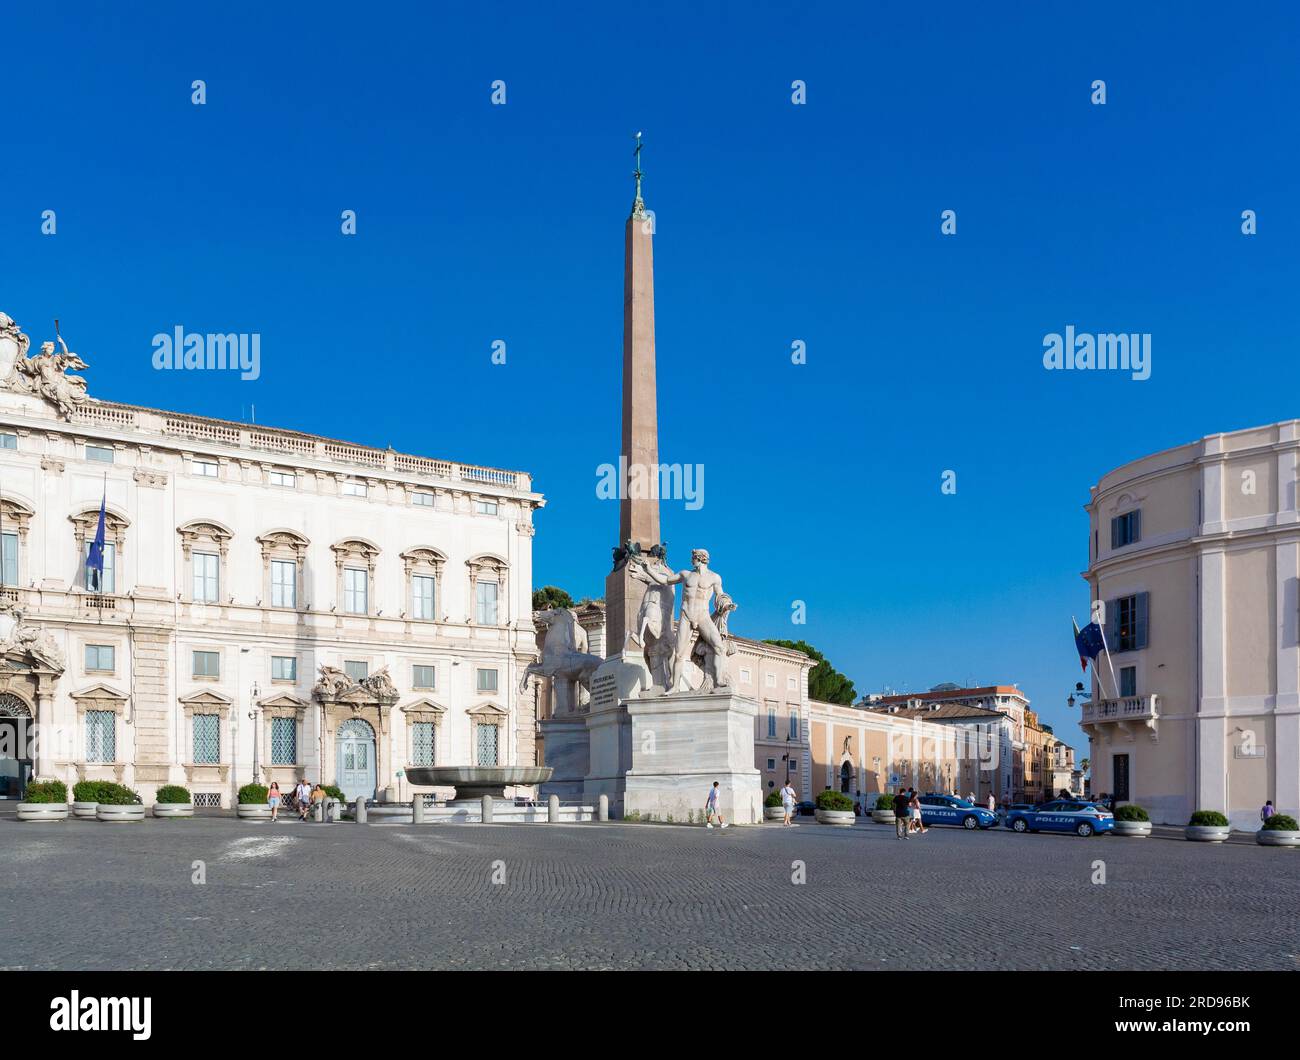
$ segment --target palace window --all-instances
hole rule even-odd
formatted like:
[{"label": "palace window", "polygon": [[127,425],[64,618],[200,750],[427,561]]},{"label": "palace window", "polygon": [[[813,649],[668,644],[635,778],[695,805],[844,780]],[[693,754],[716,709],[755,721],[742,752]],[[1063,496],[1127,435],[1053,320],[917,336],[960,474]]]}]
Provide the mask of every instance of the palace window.
[{"label": "palace window", "polygon": [[218,764],[220,760],[220,716],[216,714],[194,714],[192,719],[193,725],[193,764]]},{"label": "palace window", "polygon": [[770,771],[775,769],[775,758],[768,758],[766,768]]},{"label": "palace window", "polygon": [[344,609],[346,613],[363,615],[368,613],[368,586],[369,578],[367,570],[354,568],[345,568],[343,573],[344,577]]},{"label": "palace window", "polygon": [[412,743],[411,756],[411,764],[415,766],[431,767],[435,765],[436,735],[436,729],[433,722],[414,722],[411,728]]},{"label": "palace window", "polygon": [[1107,641],[1112,651],[1119,652],[1141,650],[1148,647],[1149,610],[1149,593],[1144,592],[1117,599],[1108,603],[1107,610],[1110,627],[1107,631]]},{"label": "palace window", "polygon": [[115,647],[111,645],[104,645],[86,644],[84,658],[86,672],[101,672],[112,673],[115,669]]},{"label": "palace window", "polygon": [[436,667],[432,665],[412,665],[412,687],[418,689],[436,689]]},{"label": "palace window", "polygon": [[192,575],[193,579],[192,598],[195,603],[217,603],[219,599],[219,589],[220,555],[202,552],[192,552]]},{"label": "palace window", "polygon": [[215,651],[205,651],[195,650],[192,654],[192,676],[197,677],[216,678],[220,677],[220,653]]},{"label": "palace window", "polygon": [[425,575],[412,575],[412,598],[413,618],[423,620],[432,620],[436,618],[435,601],[436,580],[433,576]]},{"label": "palace window", "polygon": [[752,674],[749,668],[741,668],[739,672],[741,682],[746,683],[752,683]]},{"label": "palace window", "polygon": [[341,487],[341,494],[345,496],[362,497],[368,496],[368,484],[362,481],[350,480],[343,480]]},{"label": "palace window", "polygon": [[1136,667],[1132,666],[1120,667],[1119,674],[1119,694],[1121,698],[1133,697],[1137,695],[1136,688]]},{"label": "palace window", "polygon": [[497,724],[478,722],[476,726],[476,765],[481,767],[498,765],[498,728]]},{"label": "palace window", "polygon": [[85,713],[86,735],[86,762],[91,763],[106,763],[115,761],[115,729],[116,713],[112,711],[91,710]]},{"label": "palace window", "polygon": [[298,564],[291,560],[273,560],[270,565],[271,581],[271,601],[273,607],[292,608],[297,607],[297,586]]},{"label": "palace window", "polygon": [[799,718],[796,712],[791,712],[789,719],[789,735],[791,739],[799,740],[800,734]]},{"label": "palace window", "polygon": [[293,717],[272,717],[272,765],[293,765],[297,763],[297,720]]},{"label": "palace window", "polygon": [[19,537],[17,533],[4,532],[0,537],[0,584],[14,586],[18,585],[19,569]]},{"label": "palace window", "polygon": [[775,688],[777,683],[775,674],[770,672],[765,674],[765,687],[771,688]]},{"label": "palace window", "polygon": [[498,504],[496,501],[482,500],[475,501],[476,507],[476,513],[484,515],[492,515],[494,516],[498,514]]},{"label": "palace window", "polygon": [[271,672],[272,680],[283,681],[296,681],[296,656],[273,656],[271,660]]},{"label": "palace window", "polygon": [[92,568],[87,565],[91,543],[87,543],[82,558],[83,586],[88,592],[110,594],[115,593],[116,546],[106,541],[103,550],[103,572]]},{"label": "palace window", "polygon": [[18,439],[16,434],[9,432],[0,432],[0,448],[14,450],[18,449]]},{"label": "palace window", "polygon": [[345,660],[344,670],[348,677],[355,681],[360,681],[365,679],[368,675],[368,662],[355,660]]},{"label": "palace window", "polygon": [[494,692],[498,691],[498,671],[495,669],[477,669],[476,674],[476,687],[478,692]]},{"label": "palace window", "polygon": [[217,461],[201,460],[196,459],[191,462],[191,469],[193,474],[202,477],[211,477],[215,478],[219,477],[219,465]]},{"label": "palace window", "polygon": [[1111,519],[1112,539],[1111,549],[1120,548],[1138,542],[1140,538],[1140,510],[1134,510]]},{"label": "palace window", "polygon": [[110,463],[114,463],[115,453],[113,448],[91,445],[87,444],[85,447],[85,458],[88,460]]},{"label": "palace window", "polygon": [[767,719],[767,734],[769,738],[775,738],[776,734],[776,710],[769,707]]},{"label": "palace window", "polygon": [[292,472],[276,471],[273,470],[268,473],[268,483],[271,485],[286,488],[296,488],[296,474]]},{"label": "palace window", "polygon": [[411,501],[412,505],[433,507],[435,502],[433,493],[422,491],[414,491],[411,496]]},{"label": "palace window", "polygon": [[480,625],[496,625],[498,621],[498,585],[494,582],[479,581],[476,585],[476,622]]}]

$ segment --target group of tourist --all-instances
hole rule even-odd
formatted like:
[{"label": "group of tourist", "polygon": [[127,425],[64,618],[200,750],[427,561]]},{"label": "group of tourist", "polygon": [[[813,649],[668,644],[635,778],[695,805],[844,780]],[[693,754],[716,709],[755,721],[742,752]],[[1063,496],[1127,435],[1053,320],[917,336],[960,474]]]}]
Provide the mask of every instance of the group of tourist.
[{"label": "group of tourist", "polygon": [[900,788],[894,799],[893,807],[895,815],[896,839],[908,839],[913,832],[923,834],[928,831],[922,820],[920,799],[914,788]]},{"label": "group of tourist", "polygon": [[[326,799],[327,795],[322,785],[318,783],[314,787],[303,777],[293,789],[291,796],[293,808],[297,809],[299,820],[307,820],[308,813]],[[267,800],[271,810],[271,822],[278,822],[281,804],[288,801],[283,797],[277,782],[273,781],[268,790]]]}]

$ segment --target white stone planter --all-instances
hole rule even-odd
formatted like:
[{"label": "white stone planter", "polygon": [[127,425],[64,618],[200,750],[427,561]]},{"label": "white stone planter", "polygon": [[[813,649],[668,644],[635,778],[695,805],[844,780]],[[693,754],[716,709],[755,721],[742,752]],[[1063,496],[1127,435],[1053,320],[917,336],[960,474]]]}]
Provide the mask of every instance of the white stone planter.
[{"label": "white stone planter", "polygon": [[239,803],[236,807],[237,818],[256,820],[269,820],[271,816],[271,807],[266,803],[247,804]]},{"label": "white stone planter", "polygon": [[1256,832],[1256,842],[1260,845],[1283,847],[1300,847],[1300,831],[1271,829],[1261,829]]},{"label": "white stone planter", "polygon": [[97,818],[97,808],[98,804],[95,802],[77,802],[75,801],[71,804],[73,817],[80,819],[88,819],[93,820]]},{"label": "white stone planter", "polygon": [[16,806],[18,821],[63,821],[68,819],[69,808],[66,803],[40,803],[18,802]]},{"label": "white stone planter", "polygon": [[1150,837],[1152,829],[1151,821],[1139,821],[1117,820],[1114,824],[1113,834],[1118,836],[1137,837]]},{"label": "white stone planter", "polygon": [[168,804],[153,804],[152,813],[155,818],[171,819],[184,818],[192,818],[194,814],[193,805],[188,803],[172,803]]},{"label": "white stone planter", "polygon": [[108,804],[98,804],[97,811],[97,819],[102,822],[119,823],[127,823],[143,821],[145,817],[145,808],[143,804],[112,805]]},{"label": "white stone planter", "polygon": [[779,807],[764,807],[764,820],[769,821],[784,821],[784,808]]},{"label": "white stone planter", "polygon": [[819,824],[835,826],[854,826],[857,817],[852,810],[825,810],[818,808],[815,813],[816,820]]},{"label": "white stone planter", "polygon": [[896,815],[892,809],[873,809],[871,813],[872,820],[877,823],[891,825],[895,824],[896,820]]},{"label": "white stone planter", "polygon": [[1230,826],[1194,826],[1190,825],[1185,827],[1185,838],[1192,841],[1218,843],[1226,841],[1230,833]]}]

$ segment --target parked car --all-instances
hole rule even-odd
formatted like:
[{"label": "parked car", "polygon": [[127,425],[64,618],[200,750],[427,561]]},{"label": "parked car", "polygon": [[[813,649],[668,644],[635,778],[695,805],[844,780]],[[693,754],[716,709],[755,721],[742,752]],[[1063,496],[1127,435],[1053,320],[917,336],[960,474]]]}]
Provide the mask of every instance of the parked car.
[{"label": "parked car", "polygon": [[1008,813],[1003,824],[1017,832],[1072,832],[1084,837],[1109,832],[1114,829],[1114,816],[1091,803],[1074,800],[1055,800],[1029,809],[1012,809]]},{"label": "parked car", "polygon": [[817,808],[815,803],[810,801],[802,801],[796,804],[797,814],[801,816],[814,816]]},{"label": "parked car", "polygon": [[933,793],[929,793],[918,797],[921,809],[922,822],[925,826],[938,825],[960,826],[971,830],[995,827],[998,822],[997,815],[967,800],[953,796]]}]

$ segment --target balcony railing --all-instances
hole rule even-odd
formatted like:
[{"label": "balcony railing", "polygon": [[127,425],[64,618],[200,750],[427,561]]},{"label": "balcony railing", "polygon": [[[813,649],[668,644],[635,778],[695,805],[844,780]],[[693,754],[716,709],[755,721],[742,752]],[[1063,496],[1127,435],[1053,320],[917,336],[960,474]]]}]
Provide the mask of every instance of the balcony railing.
[{"label": "balcony railing", "polygon": [[1090,726],[1114,722],[1123,729],[1131,733],[1140,727],[1148,729],[1154,738],[1156,734],[1159,715],[1159,694],[1124,697],[1113,699],[1103,699],[1093,702],[1085,702],[1082,707],[1081,725]]}]

